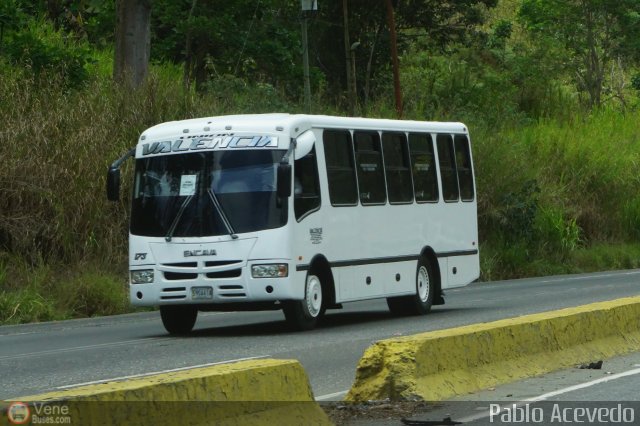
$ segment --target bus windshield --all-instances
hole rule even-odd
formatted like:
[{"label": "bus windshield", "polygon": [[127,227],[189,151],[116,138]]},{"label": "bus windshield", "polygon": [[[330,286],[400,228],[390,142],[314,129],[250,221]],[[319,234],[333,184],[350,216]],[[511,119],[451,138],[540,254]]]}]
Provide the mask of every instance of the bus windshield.
[{"label": "bus windshield", "polygon": [[197,237],[227,235],[231,233],[245,233],[284,226],[287,221],[287,203],[279,203],[276,193],[277,164],[284,155],[285,150],[247,149],[248,150],[216,151],[156,156],[136,160],[131,219],[131,233],[135,235],[162,237]]}]

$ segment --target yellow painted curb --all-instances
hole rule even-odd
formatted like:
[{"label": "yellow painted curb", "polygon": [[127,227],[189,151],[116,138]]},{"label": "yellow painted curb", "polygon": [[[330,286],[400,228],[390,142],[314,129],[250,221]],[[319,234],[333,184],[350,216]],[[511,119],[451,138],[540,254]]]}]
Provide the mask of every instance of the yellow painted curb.
[{"label": "yellow painted curb", "polygon": [[[73,425],[262,425],[266,424],[307,425],[331,425],[329,419],[314,399],[305,371],[296,360],[260,359],[166,373],[123,381],[90,385],[61,391],[23,397],[13,400],[28,403],[31,416],[36,416],[60,418],[68,417]],[[0,424],[8,424],[7,409],[11,402],[3,402]]]},{"label": "yellow painted curb", "polygon": [[355,382],[345,399],[352,401],[379,400],[389,398],[393,400],[420,399],[435,401],[567,367],[613,356],[640,349],[640,296],[621,299],[487,323],[482,323],[380,341],[366,350],[357,367]]}]

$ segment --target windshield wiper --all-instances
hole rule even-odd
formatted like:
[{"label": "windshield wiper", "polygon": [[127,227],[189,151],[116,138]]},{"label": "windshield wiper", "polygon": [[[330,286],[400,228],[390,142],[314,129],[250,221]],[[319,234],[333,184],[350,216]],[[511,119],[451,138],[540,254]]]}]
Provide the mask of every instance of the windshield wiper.
[{"label": "windshield wiper", "polygon": [[228,232],[232,239],[236,239],[239,237],[235,233],[232,226],[230,222],[226,216],[219,202],[212,189],[208,189],[207,193],[212,201],[224,224]]},{"label": "windshield wiper", "polygon": [[172,236],[187,206],[194,197],[194,195],[189,195],[182,204],[165,238],[166,241],[169,242],[172,240]]}]

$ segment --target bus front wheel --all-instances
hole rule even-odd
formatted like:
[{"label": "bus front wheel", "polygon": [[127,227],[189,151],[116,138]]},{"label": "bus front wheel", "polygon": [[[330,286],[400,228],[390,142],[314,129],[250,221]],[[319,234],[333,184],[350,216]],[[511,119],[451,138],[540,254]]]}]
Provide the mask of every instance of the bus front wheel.
[{"label": "bus front wheel", "polygon": [[424,258],[420,258],[418,262],[416,274],[416,294],[409,296],[387,298],[387,304],[392,314],[397,315],[422,315],[428,313],[432,306],[435,294],[435,282],[433,269],[430,261]]},{"label": "bus front wheel", "polygon": [[174,305],[170,306],[160,306],[160,313],[163,324],[168,333],[174,335],[183,335],[189,333],[194,327],[197,317],[198,311],[196,307],[187,305]]},{"label": "bus front wheel", "polygon": [[309,274],[306,279],[305,296],[303,300],[290,301],[284,302],[283,310],[286,320],[293,329],[301,331],[314,329],[317,324],[319,319],[325,311],[325,302],[323,298],[322,284],[319,277],[315,275]]}]

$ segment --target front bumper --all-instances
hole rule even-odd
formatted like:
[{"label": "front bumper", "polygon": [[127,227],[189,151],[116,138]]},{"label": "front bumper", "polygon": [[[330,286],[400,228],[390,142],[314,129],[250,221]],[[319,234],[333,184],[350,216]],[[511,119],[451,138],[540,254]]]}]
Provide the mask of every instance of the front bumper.
[{"label": "front bumper", "polygon": [[[294,283],[295,267],[289,261],[280,259],[259,260],[261,261],[237,262],[231,261],[170,263],[150,266],[135,265],[134,269],[154,269],[153,282],[144,284],[129,284],[130,300],[133,306],[150,306],[184,304],[211,304],[263,302],[299,299],[303,298],[304,285],[296,289]],[[289,276],[280,278],[252,278],[251,273],[251,265],[260,263],[287,263],[289,267]]]}]

